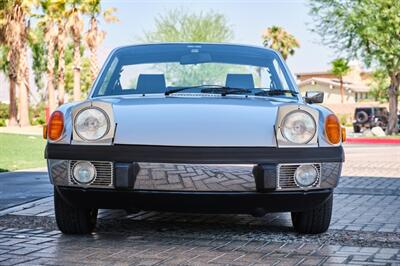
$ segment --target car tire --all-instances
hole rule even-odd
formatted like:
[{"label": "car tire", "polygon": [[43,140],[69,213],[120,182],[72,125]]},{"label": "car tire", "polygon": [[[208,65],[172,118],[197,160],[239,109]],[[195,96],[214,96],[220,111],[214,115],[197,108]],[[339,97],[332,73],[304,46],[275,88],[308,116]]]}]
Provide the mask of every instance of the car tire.
[{"label": "car tire", "polygon": [[355,126],[357,125],[353,126],[353,129],[354,133],[360,133],[361,131],[361,130],[360,126]]},{"label": "car tire", "polygon": [[97,220],[98,209],[81,208],[72,206],[62,198],[57,189],[54,189],[54,198],[55,216],[57,225],[60,231],[65,234],[88,234],[92,232],[95,228]]},{"label": "car tire", "polygon": [[295,231],[299,233],[310,234],[317,234],[322,233],[327,231],[329,227],[331,219],[333,201],[333,197],[332,192],[328,199],[321,205],[311,210],[302,212],[292,212],[291,215],[292,221]]},{"label": "car tire", "polygon": [[368,114],[364,111],[361,111],[357,112],[355,116],[356,118],[356,120],[357,122],[362,124],[367,122],[369,117],[368,118]]}]

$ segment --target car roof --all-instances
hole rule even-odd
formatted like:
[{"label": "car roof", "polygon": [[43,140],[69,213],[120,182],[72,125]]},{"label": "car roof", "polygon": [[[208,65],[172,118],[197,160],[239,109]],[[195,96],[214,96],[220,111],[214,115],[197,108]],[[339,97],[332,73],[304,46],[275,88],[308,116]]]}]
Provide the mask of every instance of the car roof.
[{"label": "car roof", "polygon": [[272,49],[260,46],[252,45],[239,44],[225,43],[218,43],[196,42],[166,42],[164,43],[157,43],[139,44],[123,46],[118,47],[113,50],[113,52],[123,51],[125,50],[138,48],[139,49],[151,50],[152,49],[158,50],[159,49],[174,48],[181,49],[185,47],[194,49],[199,48],[203,48],[212,49],[214,48],[219,49],[223,48],[227,52],[241,51],[245,51],[254,55],[262,56],[268,54],[274,53],[280,55],[278,52]]}]

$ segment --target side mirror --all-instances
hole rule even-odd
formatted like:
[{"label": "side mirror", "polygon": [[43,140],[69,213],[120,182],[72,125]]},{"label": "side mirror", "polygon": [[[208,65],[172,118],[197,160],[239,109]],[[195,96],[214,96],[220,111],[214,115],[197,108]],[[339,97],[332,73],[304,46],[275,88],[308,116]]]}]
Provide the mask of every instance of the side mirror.
[{"label": "side mirror", "polygon": [[304,98],[305,102],[310,104],[317,103],[322,103],[324,98],[324,93],[319,91],[307,91],[305,96]]}]

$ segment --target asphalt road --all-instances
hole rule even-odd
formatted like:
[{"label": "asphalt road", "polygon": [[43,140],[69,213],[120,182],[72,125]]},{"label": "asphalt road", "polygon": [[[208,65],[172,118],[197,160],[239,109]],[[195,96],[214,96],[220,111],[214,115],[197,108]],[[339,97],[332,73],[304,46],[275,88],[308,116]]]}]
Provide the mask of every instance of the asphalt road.
[{"label": "asphalt road", "polygon": [[17,205],[25,203],[42,198],[48,196],[52,194],[52,187],[49,181],[48,177],[47,172],[41,171],[17,171],[19,172],[0,173],[0,210],[1,210]]}]

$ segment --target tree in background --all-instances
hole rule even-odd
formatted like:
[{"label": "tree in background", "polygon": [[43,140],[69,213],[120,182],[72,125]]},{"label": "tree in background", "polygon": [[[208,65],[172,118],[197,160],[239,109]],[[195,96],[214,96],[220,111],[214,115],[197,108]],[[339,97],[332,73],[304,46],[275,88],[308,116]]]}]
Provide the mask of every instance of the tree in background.
[{"label": "tree in background", "polygon": [[[67,45],[65,51],[65,61],[66,65],[65,70],[65,89],[67,93],[71,95],[73,94],[74,84],[74,46],[72,42]],[[83,55],[85,50],[83,45],[81,45],[80,50],[81,64],[80,87],[81,92],[86,95],[92,83],[90,72],[90,59]]]},{"label": "tree in background", "polygon": [[[224,15],[211,11],[204,13],[188,13],[181,9],[168,11],[166,15],[162,15],[155,20],[155,30],[151,31],[145,32],[142,41],[150,43],[165,42],[228,42],[232,40],[233,36],[233,31],[229,25]],[[226,66],[201,64],[188,67],[183,67],[176,64],[167,64],[166,69],[163,69],[168,80],[172,81],[174,86],[187,85],[198,85],[202,80],[212,84],[219,80],[222,73],[227,73]]]},{"label": "tree in background", "polygon": [[390,80],[386,73],[386,72],[387,71],[378,69],[379,70],[374,71],[372,81],[370,85],[371,89],[369,93],[374,99],[376,101],[383,102],[387,102],[388,100],[388,93],[387,88],[388,88],[390,84]]},{"label": "tree in background", "polygon": [[20,54],[19,57],[18,82],[17,82],[19,90],[18,112],[19,114],[19,125],[22,127],[30,125],[29,110],[30,103],[29,99],[30,93],[30,68],[28,62],[28,37],[30,28],[27,19],[28,14],[30,11],[32,2],[28,4],[29,1],[25,1],[25,3],[21,4],[21,8],[20,12],[22,13],[19,22],[20,32],[19,30],[20,37],[19,35],[20,40],[18,49]]},{"label": "tree in background", "polygon": [[0,45],[0,72],[1,72],[7,75],[8,65],[7,55],[8,53],[8,48],[6,46],[2,45]]},{"label": "tree in background", "polygon": [[66,30],[68,19],[67,21],[68,11],[66,6],[67,2],[66,0],[58,0],[56,25],[58,30],[56,46],[57,54],[57,79],[58,101],[58,105],[62,105],[65,100],[65,49],[68,41],[67,37],[67,28]]},{"label": "tree in background", "polygon": [[90,65],[91,77],[93,81],[95,79],[99,71],[99,67],[97,57],[97,51],[98,47],[104,39],[106,35],[106,32],[99,29],[98,25],[99,23],[99,16],[102,16],[106,22],[118,22],[118,18],[113,15],[117,9],[113,8],[108,8],[102,12],[100,0],[86,0],[84,4],[86,13],[90,15],[90,26],[88,30],[85,35],[85,40],[86,44],[89,49],[90,53]]},{"label": "tree in background", "polygon": [[276,50],[281,53],[282,57],[287,61],[288,56],[295,54],[295,49],[301,46],[296,38],[281,27],[277,26],[271,26],[265,30],[262,36],[263,40],[263,46]]},{"label": "tree in background", "polygon": [[211,11],[204,13],[188,13],[180,9],[179,9],[169,11],[166,15],[162,15],[155,20],[155,31],[144,32],[144,40],[147,42],[224,42],[232,40],[233,36],[233,32],[224,15]]},{"label": "tree in background", "polygon": [[387,133],[392,134],[398,132],[397,118],[399,89],[400,83],[400,40],[399,36],[400,10],[400,1],[384,0],[365,0],[361,1],[345,0],[311,0],[311,14],[315,20],[315,31],[320,34],[324,43],[335,48],[340,52],[345,51],[354,57],[361,58],[367,66],[375,66],[384,70],[386,74],[390,79],[390,84],[388,88],[389,104],[389,119]]},{"label": "tree in background", "polygon": [[[18,125],[17,118],[17,112],[19,113],[19,125],[24,126],[29,125],[29,105],[28,101],[29,93],[29,74],[27,66],[27,47],[28,17],[34,1],[26,0],[14,0],[12,1],[2,1],[0,4],[0,42],[7,47],[8,53],[7,55],[8,67],[7,71],[9,80],[9,93],[10,97],[9,114],[9,125],[14,126]],[[17,85],[19,88],[19,107],[17,111],[16,89]]]},{"label": "tree in background", "polygon": [[348,64],[348,60],[347,60],[343,58],[339,58],[334,60],[331,62],[331,73],[338,77],[339,78],[340,88],[341,99],[341,103],[344,103],[344,86],[343,78],[350,70],[350,68]]},{"label": "tree in background", "polygon": [[71,8],[69,15],[68,28],[71,34],[73,42],[74,51],[73,53],[74,57],[73,61],[74,63],[74,67],[73,71],[74,73],[73,77],[74,81],[73,90],[73,97],[74,101],[79,101],[81,98],[81,90],[80,86],[81,74],[81,50],[80,52],[81,46],[82,34],[84,27],[84,21],[82,15],[83,12],[82,7],[82,0],[70,0]]},{"label": "tree in background", "polygon": [[47,76],[46,74],[47,82],[47,94],[48,104],[50,112],[53,112],[57,106],[55,94],[55,55],[56,48],[58,37],[58,31],[56,26],[56,22],[60,14],[58,2],[50,0],[41,0],[40,4],[43,13],[40,18],[39,22],[39,26],[44,32],[44,40],[46,44],[47,56]]},{"label": "tree in background", "polygon": [[[47,67],[47,56],[46,45],[44,41],[43,43],[44,38],[44,34],[43,29],[39,27],[34,27],[36,28],[31,29],[29,37],[29,43],[32,53],[32,70],[34,74],[34,81],[37,88],[39,92],[43,92],[45,86],[44,83],[43,78],[46,73]],[[42,95],[43,100],[46,98]]]}]

